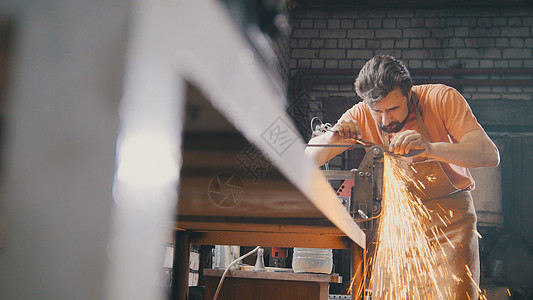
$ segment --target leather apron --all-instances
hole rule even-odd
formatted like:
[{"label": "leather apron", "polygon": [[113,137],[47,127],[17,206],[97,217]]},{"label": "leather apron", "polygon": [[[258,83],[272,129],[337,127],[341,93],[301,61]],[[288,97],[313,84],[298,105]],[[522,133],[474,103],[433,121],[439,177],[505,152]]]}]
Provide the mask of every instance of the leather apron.
[{"label": "leather apron", "polygon": [[[446,288],[448,297],[452,299],[478,299],[479,269],[479,253],[478,238],[476,229],[477,219],[470,190],[458,190],[448,178],[439,162],[431,159],[422,162],[410,163],[392,158],[398,166],[410,175],[414,182],[421,182],[425,188],[420,189],[413,186],[410,190],[419,198],[429,211],[430,218],[428,228],[436,227],[441,234],[436,236],[429,229],[425,234],[430,237],[430,243],[439,243],[446,255],[441,255],[442,260],[436,263],[449,271],[438,280],[441,290]],[[417,124],[422,135],[427,141],[431,141],[428,134],[421,116],[416,99],[415,100],[415,108],[417,119]],[[380,299],[380,291],[373,291],[373,299]],[[422,290],[426,291],[431,290],[431,283],[428,288],[427,284]],[[422,295],[418,295],[408,299],[417,299]],[[434,291],[434,298],[439,299]],[[414,185],[411,181],[405,184]],[[455,279],[451,274],[455,275]]]}]

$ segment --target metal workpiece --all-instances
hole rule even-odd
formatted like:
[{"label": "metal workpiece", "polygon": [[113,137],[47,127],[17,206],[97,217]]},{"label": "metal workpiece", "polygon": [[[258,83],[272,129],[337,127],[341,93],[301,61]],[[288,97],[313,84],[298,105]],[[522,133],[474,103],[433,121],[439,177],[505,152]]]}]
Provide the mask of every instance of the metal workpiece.
[{"label": "metal workpiece", "polygon": [[347,180],[354,179],[352,178],[357,175],[354,174],[359,174],[359,176],[364,176],[364,172],[360,172],[356,169],[351,169],[353,170],[323,170],[322,172],[326,179],[331,180]]},{"label": "metal workpiece", "polygon": [[363,158],[358,168],[359,173],[365,176],[354,176],[354,186],[351,197],[351,215],[357,218],[370,221],[361,224],[361,229],[372,229],[372,221],[379,213],[381,205],[378,203],[381,199],[382,179],[383,170],[382,172],[383,165],[382,160],[384,153],[383,148],[379,145],[373,145]]},{"label": "metal workpiece", "polygon": [[[327,180],[348,180],[342,185],[344,189],[351,189],[351,193],[348,202],[349,211],[353,218],[361,220],[362,224],[360,224],[362,229],[371,229],[375,217],[378,216],[381,210],[381,205],[383,181],[383,163],[384,149],[379,145],[374,145],[366,152],[357,169],[347,170],[326,170],[322,171]],[[353,187],[350,185],[353,179]]]},{"label": "metal workpiece", "polygon": [[384,150],[381,146],[377,145],[374,145],[370,150],[372,153],[374,157],[374,158],[378,159],[382,158],[384,154]]}]

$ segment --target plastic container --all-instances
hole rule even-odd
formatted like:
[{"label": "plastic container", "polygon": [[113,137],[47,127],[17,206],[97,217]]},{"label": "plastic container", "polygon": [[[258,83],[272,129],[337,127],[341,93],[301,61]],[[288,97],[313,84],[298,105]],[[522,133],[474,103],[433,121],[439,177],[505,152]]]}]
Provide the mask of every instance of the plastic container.
[{"label": "plastic container", "polygon": [[318,273],[329,274],[331,273],[333,264],[332,249],[306,248],[294,248],[292,266],[294,273]]}]

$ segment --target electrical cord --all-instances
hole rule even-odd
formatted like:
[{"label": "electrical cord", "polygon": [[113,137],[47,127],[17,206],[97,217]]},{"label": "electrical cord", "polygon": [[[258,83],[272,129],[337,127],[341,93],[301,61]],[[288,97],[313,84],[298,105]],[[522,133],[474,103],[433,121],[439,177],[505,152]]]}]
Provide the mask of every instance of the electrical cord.
[{"label": "electrical cord", "polygon": [[226,268],[223,274],[217,287],[217,289],[213,298],[213,300],[215,300],[217,299],[223,282],[230,268],[236,263],[245,258],[249,256],[255,252],[261,247],[259,246],[256,247],[256,248],[236,259],[229,264]]},{"label": "electrical cord", "polygon": [[353,220],[357,223],[361,223],[366,222],[377,219],[378,218],[381,216],[381,211],[378,215],[370,218],[364,219],[359,219]]},{"label": "electrical cord", "polygon": [[[318,136],[326,132],[326,131],[330,131],[333,126],[329,123],[325,123],[325,125],[319,117],[313,117],[310,122],[310,125],[312,133],[312,137]],[[315,126],[313,126],[315,122],[315,120],[318,120],[319,124]]]}]

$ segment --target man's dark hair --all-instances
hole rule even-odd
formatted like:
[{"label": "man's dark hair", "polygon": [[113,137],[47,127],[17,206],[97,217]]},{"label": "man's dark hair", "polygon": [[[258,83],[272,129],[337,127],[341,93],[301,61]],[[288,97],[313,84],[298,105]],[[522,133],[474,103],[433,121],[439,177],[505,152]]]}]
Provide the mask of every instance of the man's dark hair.
[{"label": "man's dark hair", "polygon": [[403,63],[390,55],[378,55],[369,60],[362,68],[354,84],[357,95],[369,105],[372,106],[388,95],[391,91],[398,87],[400,88],[403,94],[407,97],[411,88],[413,85],[411,77],[409,72]]}]

